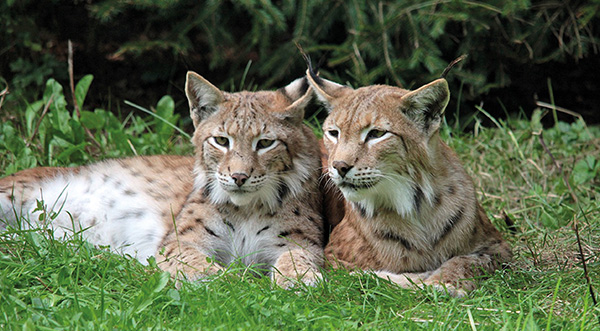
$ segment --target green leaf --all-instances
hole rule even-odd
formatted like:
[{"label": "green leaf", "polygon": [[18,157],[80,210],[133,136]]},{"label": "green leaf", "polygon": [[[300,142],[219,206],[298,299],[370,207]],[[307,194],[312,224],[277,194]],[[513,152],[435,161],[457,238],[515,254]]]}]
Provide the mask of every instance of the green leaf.
[{"label": "green leaf", "polygon": [[77,103],[77,105],[81,108],[83,108],[83,105],[88,91],[91,84],[93,80],[94,76],[89,74],[84,76],[84,77],[80,79],[75,88],[75,96]]},{"label": "green leaf", "polygon": [[167,95],[165,95],[158,101],[157,105],[157,109],[156,113],[160,116],[164,117],[168,117],[173,114],[174,106],[174,101],[171,96]]},{"label": "green leaf", "polygon": [[28,105],[26,109],[25,110],[25,115],[27,131],[28,136],[32,135],[34,130],[35,130],[36,121],[36,117],[41,115],[40,111],[43,107],[45,103],[41,100],[39,100]]},{"label": "green leaf", "polygon": [[86,127],[90,129],[94,129],[98,130],[103,128],[105,123],[104,117],[98,112],[82,111],[81,113],[80,122]]}]

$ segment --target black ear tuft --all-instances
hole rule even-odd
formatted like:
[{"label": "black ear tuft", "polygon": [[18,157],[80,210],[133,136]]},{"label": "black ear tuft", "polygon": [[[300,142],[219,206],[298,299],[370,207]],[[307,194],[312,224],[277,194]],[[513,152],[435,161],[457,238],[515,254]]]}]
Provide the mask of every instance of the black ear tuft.
[{"label": "black ear tuft", "polygon": [[308,69],[307,71],[308,75],[312,78],[312,80],[318,83],[321,79],[318,75],[318,66],[316,71],[313,67],[312,62],[312,61],[310,57],[304,50],[300,44],[296,42],[297,43],[295,43],[301,54],[306,64]]},{"label": "black ear tuft", "polygon": [[451,62],[444,70],[440,78],[444,78],[445,79],[450,70],[457,64],[466,58],[467,58],[468,54],[464,54],[462,55]]}]

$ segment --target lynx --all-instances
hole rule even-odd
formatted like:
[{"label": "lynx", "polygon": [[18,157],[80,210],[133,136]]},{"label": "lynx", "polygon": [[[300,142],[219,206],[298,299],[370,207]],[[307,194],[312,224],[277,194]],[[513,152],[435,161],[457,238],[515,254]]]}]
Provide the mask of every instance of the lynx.
[{"label": "lynx", "polygon": [[309,68],[307,78],[318,98],[328,108],[329,114],[323,125],[325,147],[329,155],[326,166],[330,178],[345,198],[345,214],[340,224],[333,229],[324,253],[328,262],[335,267],[369,270],[404,287],[429,285],[455,296],[462,296],[475,287],[473,278],[493,271],[512,258],[511,249],[489,220],[477,199],[472,181],[453,152],[439,137],[441,119],[450,97],[447,80],[441,78],[413,91],[385,85],[376,85],[353,89],[319,77]]},{"label": "lynx", "polygon": [[[179,156],[149,156],[107,160],[91,165],[72,168],[37,168],[23,171],[0,179],[0,218],[12,224],[23,216],[32,223],[22,227],[35,227],[46,221],[57,238],[74,231],[81,231],[84,238],[94,244],[110,246],[113,250],[134,256],[143,263],[154,255],[159,266],[176,277],[194,280],[216,273],[233,262],[238,261],[270,275],[279,286],[290,287],[301,281],[311,285],[317,280],[323,259],[324,236],[318,178],[320,173],[319,153],[315,136],[303,123],[304,108],[313,95],[304,77],[276,91],[243,92],[229,93],[221,91],[196,73],[188,71],[185,89],[195,130],[192,140],[196,150],[195,157]],[[44,207],[38,208],[41,200]]]}]

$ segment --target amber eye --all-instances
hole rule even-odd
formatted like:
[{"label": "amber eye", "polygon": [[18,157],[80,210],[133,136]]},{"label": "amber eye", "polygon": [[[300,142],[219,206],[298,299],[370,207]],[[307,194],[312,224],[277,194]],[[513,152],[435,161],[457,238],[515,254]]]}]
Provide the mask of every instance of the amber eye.
[{"label": "amber eye", "polygon": [[272,146],[275,141],[276,140],[264,139],[259,139],[257,143],[257,149],[262,149],[267,148],[271,146]]},{"label": "amber eye", "polygon": [[219,145],[226,147],[229,147],[229,139],[225,137],[219,136],[215,136],[217,137],[213,137],[215,142]]},{"label": "amber eye", "polygon": [[381,130],[373,129],[369,131],[367,135],[366,140],[379,138],[383,136],[383,135],[388,132]]},{"label": "amber eye", "polygon": [[335,138],[337,138],[339,134],[339,131],[337,130],[330,130],[329,129],[328,134],[331,136]]}]

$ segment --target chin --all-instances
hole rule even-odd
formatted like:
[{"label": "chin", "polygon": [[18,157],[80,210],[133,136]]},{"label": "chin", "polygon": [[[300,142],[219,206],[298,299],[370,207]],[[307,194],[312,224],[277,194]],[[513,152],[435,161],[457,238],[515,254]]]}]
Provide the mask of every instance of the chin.
[{"label": "chin", "polygon": [[247,205],[252,201],[253,195],[249,193],[228,193],[229,197],[232,203],[237,206],[243,206]]},{"label": "chin", "polygon": [[340,188],[341,191],[346,199],[352,202],[358,202],[365,199],[367,195],[367,190],[359,190],[344,188]]}]

